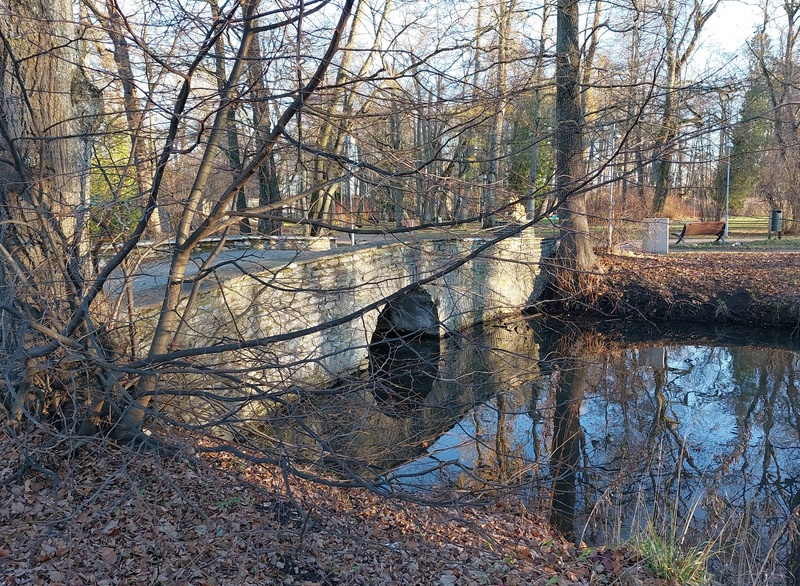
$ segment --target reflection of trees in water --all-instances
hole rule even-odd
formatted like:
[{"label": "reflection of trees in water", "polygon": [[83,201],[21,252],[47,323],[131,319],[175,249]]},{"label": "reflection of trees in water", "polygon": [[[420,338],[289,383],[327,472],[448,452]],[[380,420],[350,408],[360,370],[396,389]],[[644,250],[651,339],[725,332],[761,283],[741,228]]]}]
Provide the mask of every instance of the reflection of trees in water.
[{"label": "reflection of trees in water", "polygon": [[626,343],[620,334],[610,338],[585,327],[550,333],[519,324],[507,327],[492,327],[421,346],[380,349],[373,359],[372,376],[350,381],[340,388],[306,394],[287,409],[284,421],[272,420],[269,432],[273,445],[316,466],[410,488],[438,486],[437,497],[525,490],[533,503],[551,514],[552,523],[566,534],[574,532],[574,518],[579,519],[577,537],[601,543],[628,533],[634,512],[657,525],[681,524],[690,516],[695,535],[720,535],[720,548],[747,534],[752,551],[739,551],[741,561],[766,559],[765,552],[775,539],[784,562],[795,567],[800,554],[790,521],[800,499],[797,481],[800,470],[800,400],[798,396],[798,353],[788,350],[737,346],[715,347],[713,340],[682,347],[671,338]]},{"label": "reflection of trees in water", "polygon": [[472,411],[470,429],[463,429],[464,437],[460,449],[463,453],[474,453],[474,459],[471,463],[467,457],[453,482],[456,490],[478,493],[515,489],[530,478],[537,462],[530,459],[526,453],[527,439],[517,433],[518,418],[527,417],[532,394],[538,382],[537,349],[530,331],[524,324],[505,327],[497,326],[484,330],[480,343],[485,349],[480,374],[486,389],[491,389],[491,399],[480,408]]},{"label": "reflection of trees in water", "polygon": [[[384,337],[376,340],[372,348],[369,371],[353,377],[335,388],[298,392],[300,398],[289,406],[284,418],[273,417],[262,426],[264,437],[274,438],[267,446],[283,451],[295,461],[313,465],[318,469],[360,476],[368,481],[385,480],[388,472],[422,455],[443,434],[457,425],[476,405],[489,401],[494,407],[492,421],[486,428],[491,437],[469,430],[456,449],[473,452],[477,443],[486,457],[477,462],[464,461],[456,468],[464,472],[462,479],[444,469],[453,465],[452,458],[444,462],[430,461],[424,469],[429,475],[433,469],[449,482],[467,488],[493,489],[518,482],[528,462],[513,433],[512,420],[528,406],[530,379],[536,372],[535,348],[531,336],[521,336],[513,327],[487,327],[441,339],[409,336]],[[401,477],[407,488],[414,485],[414,472],[402,471],[389,477]]]},{"label": "reflection of trees in water", "polygon": [[[791,567],[799,557],[790,535],[792,510],[798,499],[797,481],[800,422],[796,389],[798,355],[790,350],[738,348],[666,347],[667,361],[641,360],[647,352],[625,349],[605,353],[602,364],[591,367],[587,391],[588,413],[581,421],[591,439],[593,466],[609,473],[586,476],[596,482],[583,487],[598,504],[588,523],[588,536],[607,540],[608,534],[625,533],[625,524],[630,522],[630,512],[638,507],[640,516],[662,527],[692,519],[693,535],[703,538],[720,535],[722,548],[734,541],[746,542],[744,551],[731,552],[731,562],[763,562],[775,539]],[[602,378],[605,382],[602,398],[591,385]]]},{"label": "reflection of trees in water", "polygon": [[551,359],[554,365],[555,391],[552,425],[552,436],[550,466],[550,474],[553,480],[552,489],[551,524],[567,537],[574,538],[574,519],[576,500],[576,482],[579,471],[581,447],[585,444],[580,422],[580,412],[587,386],[591,341],[586,335],[564,335],[554,347]]}]

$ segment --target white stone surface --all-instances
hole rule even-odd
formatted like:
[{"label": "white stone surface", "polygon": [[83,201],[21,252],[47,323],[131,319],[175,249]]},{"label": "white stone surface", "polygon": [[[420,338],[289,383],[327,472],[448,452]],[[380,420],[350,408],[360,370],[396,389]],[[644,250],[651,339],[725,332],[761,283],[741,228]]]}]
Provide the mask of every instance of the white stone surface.
[{"label": "white stone surface", "polygon": [[669,218],[647,218],[643,220],[644,226],[644,230],[642,247],[644,252],[652,254],[668,254],[669,250]]},{"label": "white stone surface", "polygon": [[[541,238],[515,237],[506,239],[483,250],[486,242],[480,239],[429,239],[340,249],[311,257],[297,255],[267,262],[267,255],[257,262],[254,256],[233,265],[227,262],[201,291],[186,317],[187,325],[177,344],[180,348],[212,347],[240,340],[260,342],[247,350],[207,355],[201,362],[206,365],[240,366],[244,378],[260,385],[266,383],[275,388],[287,388],[299,382],[322,382],[365,365],[368,347],[387,297],[416,282],[432,297],[442,324],[442,334],[523,309],[541,287],[540,270]],[[147,340],[160,306],[152,301],[139,307],[141,341]],[[142,301],[157,298],[162,286],[148,280],[151,286],[137,293]]]}]

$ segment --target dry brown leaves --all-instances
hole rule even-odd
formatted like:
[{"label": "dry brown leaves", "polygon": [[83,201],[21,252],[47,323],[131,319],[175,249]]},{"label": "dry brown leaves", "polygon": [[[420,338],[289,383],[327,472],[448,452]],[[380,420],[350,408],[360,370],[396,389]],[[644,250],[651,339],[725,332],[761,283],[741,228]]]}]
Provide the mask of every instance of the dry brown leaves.
[{"label": "dry brown leaves", "polygon": [[658,288],[673,290],[688,290],[708,293],[737,286],[751,287],[764,296],[797,296],[800,283],[800,252],[738,252],[710,253],[673,253],[667,256],[621,256],[603,255],[599,261],[604,265],[609,284],[622,286],[634,280]]},{"label": "dry brown leaves", "polygon": [[600,304],[594,305],[607,315],[635,316],[637,310],[642,316],[664,319],[700,319],[704,321],[724,321],[768,325],[792,325],[797,323],[797,312],[800,307],[800,252],[723,252],[679,253],[662,256],[601,255],[597,260],[604,275],[603,294]]},{"label": "dry brown leaves", "polygon": [[654,579],[643,577],[635,561],[623,550],[580,550],[553,535],[542,518],[528,511],[520,501],[507,500],[483,507],[433,508],[380,497],[365,490],[344,490],[296,479],[285,487],[280,470],[267,466],[256,466],[227,455],[204,459],[169,460],[99,442],[74,456],[67,456],[61,443],[44,448],[46,437],[28,439],[27,447],[40,446],[30,454],[58,474],[58,486],[40,471],[14,477],[25,457],[18,442],[2,434],[0,448],[7,458],[0,468],[0,575],[5,584],[65,585],[172,584],[214,585],[313,584],[325,585],[376,584],[428,585],[615,584],[658,584]]}]

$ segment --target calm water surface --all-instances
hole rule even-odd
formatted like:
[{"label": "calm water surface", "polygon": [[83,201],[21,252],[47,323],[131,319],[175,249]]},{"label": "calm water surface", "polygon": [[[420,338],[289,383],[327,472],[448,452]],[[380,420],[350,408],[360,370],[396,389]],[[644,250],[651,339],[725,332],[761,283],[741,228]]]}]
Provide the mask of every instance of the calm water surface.
[{"label": "calm water surface", "polygon": [[[448,498],[487,498],[513,491],[550,515],[553,524],[571,538],[597,544],[625,538],[650,522],[686,535],[685,542],[711,539],[729,553],[726,564],[793,568],[800,557],[793,512],[800,502],[800,344],[796,334],[754,330],[638,329],[610,331],[584,324],[552,327],[536,322],[517,322],[438,340],[381,342],[373,348],[370,372],[345,384],[346,391],[303,401],[292,414],[303,425],[276,427],[276,433],[299,454],[320,466],[356,473],[385,489],[413,491]],[[737,542],[747,542],[747,551],[734,547]],[[717,568],[719,576],[734,570]]]}]

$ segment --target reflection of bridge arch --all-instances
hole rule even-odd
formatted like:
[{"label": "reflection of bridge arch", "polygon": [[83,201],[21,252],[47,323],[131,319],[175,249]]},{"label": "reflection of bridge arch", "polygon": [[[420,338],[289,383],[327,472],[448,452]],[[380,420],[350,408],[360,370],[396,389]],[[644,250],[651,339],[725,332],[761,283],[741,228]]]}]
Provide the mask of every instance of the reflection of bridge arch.
[{"label": "reflection of bridge arch", "polygon": [[[416,352],[423,361],[432,358],[412,373],[414,366],[410,361],[407,367],[411,378],[424,389],[424,395],[408,396],[417,389],[398,389],[396,393],[383,393],[398,373],[386,372],[352,380],[291,407],[289,416],[271,421],[268,435],[281,438],[281,445],[292,446],[291,453],[295,456],[336,470],[343,462],[353,471],[368,476],[382,474],[417,458],[464,417],[474,407],[501,392],[525,398],[514,410],[530,403],[530,380],[536,379],[538,351],[532,332],[523,325],[516,329],[501,326],[477,327],[464,333],[439,339],[423,339],[421,349],[418,342],[409,342],[409,352]],[[521,366],[526,374],[524,380],[515,376]]]}]

